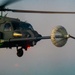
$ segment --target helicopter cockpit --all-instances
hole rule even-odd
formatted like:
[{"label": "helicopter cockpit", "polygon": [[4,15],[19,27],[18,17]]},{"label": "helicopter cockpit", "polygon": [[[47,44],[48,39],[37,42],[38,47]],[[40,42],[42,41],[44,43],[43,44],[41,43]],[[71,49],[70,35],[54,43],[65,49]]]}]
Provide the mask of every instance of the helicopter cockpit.
[{"label": "helicopter cockpit", "polygon": [[24,30],[29,29],[30,30],[34,30],[32,26],[31,25],[31,24],[24,22],[19,22],[13,21],[11,22],[14,30]]},{"label": "helicopter cockpit", "polygon": [[4,26],[4,31],[11,31],[12,27],[11,29],[11,24],[10,23],[6,23]]}]

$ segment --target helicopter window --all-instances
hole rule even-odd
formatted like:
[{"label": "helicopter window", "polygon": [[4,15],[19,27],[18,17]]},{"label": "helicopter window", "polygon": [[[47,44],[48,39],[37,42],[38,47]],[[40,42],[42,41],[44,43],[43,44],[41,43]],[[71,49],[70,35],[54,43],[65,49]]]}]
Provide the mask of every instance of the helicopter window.
[{"label": "helicopter window", "polygon": [[29,27],[29,29],[33,30],[33,28],[30,24]]},{"label": "helicopter window", "polygon": [[17,22],[13,21],[12,23],[14,31],[15,30],[20,30],[29,29],[33,30],[33,28],[29,23],[23,22]]},{"label": "helicopter window", "polygon": [[6,23],[4,26],[4,31],[11,31],[11,27],[10,23]]},{"label": "helicopter window", "polygon": [[14,30],[19,30],[20,29],[19,22],[12,21],[12,25]]},{"label": "helicopter window", "polygon": [[21,29],[29,29],[33,30],[33,27],[28,23],[24,22],[20,22],[20,24],[19,24]]}]

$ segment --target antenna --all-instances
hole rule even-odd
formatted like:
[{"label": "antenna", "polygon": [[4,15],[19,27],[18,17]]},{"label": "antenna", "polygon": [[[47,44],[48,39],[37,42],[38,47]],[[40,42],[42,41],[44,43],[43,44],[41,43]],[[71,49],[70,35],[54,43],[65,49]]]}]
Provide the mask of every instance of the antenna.
[{"label": "antenna", "polygon": [[3,11],[1,11],[1,18],[3,15]]}]

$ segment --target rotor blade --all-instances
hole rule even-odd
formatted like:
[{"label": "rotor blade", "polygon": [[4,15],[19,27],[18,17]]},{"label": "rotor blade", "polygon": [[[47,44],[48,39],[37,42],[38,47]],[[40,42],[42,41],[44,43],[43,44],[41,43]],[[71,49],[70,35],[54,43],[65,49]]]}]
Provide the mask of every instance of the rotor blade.
[{"label": "rotor blade", "polygon": [[75,12],[71,12],[65,11],[67,12],[63,11],[43,11],[31,10],[22,10],[10,9],[5,9],[2,11],[9,11],[22,13],[35,13],[48,14],[75,14]]},{"label": "rotor blade", "polygon": [[0,8],[6,8],[4,7],[15,2],[19,1],[21,0],[4,0],[6,1],[1,4],[3,5],[0,5]]}]

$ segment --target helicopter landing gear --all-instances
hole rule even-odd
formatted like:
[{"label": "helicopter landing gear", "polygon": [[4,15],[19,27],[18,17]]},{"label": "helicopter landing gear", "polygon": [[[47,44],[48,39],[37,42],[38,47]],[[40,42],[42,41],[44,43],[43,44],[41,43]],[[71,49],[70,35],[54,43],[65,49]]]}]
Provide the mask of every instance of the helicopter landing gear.
[{"label": "helicopter landing gear", "polygon": [[22,48],[18,49],[17,47],[17,55],[18,57],[22,57],[24,53]]},{"label": "helicopter landing gear", "polygon": [[27,51],[27,47],[25,47],[24,50]]}]

